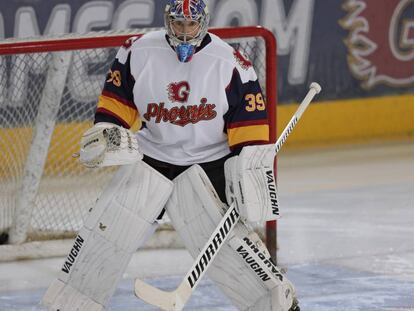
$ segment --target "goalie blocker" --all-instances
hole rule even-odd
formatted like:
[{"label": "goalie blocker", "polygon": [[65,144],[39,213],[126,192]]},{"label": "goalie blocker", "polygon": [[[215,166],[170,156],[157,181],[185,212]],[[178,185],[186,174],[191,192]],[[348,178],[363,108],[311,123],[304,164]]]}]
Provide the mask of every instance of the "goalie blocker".
[{"label": "goalie blocker", "polygon": [[[190,275],[188,280],[190,284],[197,281],[204,269],[209,266],[207,273],[239,310],[284,311],[288,311],[294,304],[294,287],[273,263],[267,249],[255,232],[242,222],[238,222],[230,233],[223,231],[224,235],[230,234],[228,239],[215,258],[213,262],[209,263],[210,254],[215,252],[214,241]],[[198,255],[200,250],[206,242],[222,218],[227,206],[220,201],[209,179],[201,167],[194,165],[183,173],[174,179],[174,190],[167,204],[167,211],[174,227],[182,239],[187,249],[195,259]],[[220,243],[220,236],[216,236],[218,240],[216,244]],[[232,221],[232,215],[230,215],[228,222]]]},{"label": "goalie blocker", "polygon": [[235,202],[240,212],[241,218],[251,223],[262,223],[279,218],[279,207],[276,183],[274,172],[274,165],[275,153],[273,144],[263,145],[245,146],[239,155],[229,158],[225,163],[226,191],[226,197],[229,204]]}]

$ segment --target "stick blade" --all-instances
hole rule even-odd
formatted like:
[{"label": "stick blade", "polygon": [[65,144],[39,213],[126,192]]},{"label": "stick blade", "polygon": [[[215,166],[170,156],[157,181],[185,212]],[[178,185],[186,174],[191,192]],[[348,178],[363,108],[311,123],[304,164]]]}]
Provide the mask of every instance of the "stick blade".
[{"label": "stick blade", "polygon": [[185,302],[183,304],[183,299],[180,295],[178,290],[170,292],[161,290],[140,280],[141,279],[135,279],[135,295],[139,298],[148,303],[156,306],[163,310],[170,311],[178,311],[183,309],[186,299],[184,298]]}]

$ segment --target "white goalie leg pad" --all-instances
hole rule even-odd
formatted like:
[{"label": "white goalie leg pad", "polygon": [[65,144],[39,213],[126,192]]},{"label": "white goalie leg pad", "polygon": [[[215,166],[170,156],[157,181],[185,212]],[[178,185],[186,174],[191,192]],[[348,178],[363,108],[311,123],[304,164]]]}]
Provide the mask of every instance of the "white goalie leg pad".
[{"label": "white goalie leg pad", "polygon": [[99,311],[103,310],[103,306],[100,304],[94,301],[89,297],[84,295],[74,288],[58,279],[57,279],[52,282],[47,292],[47,297],[45,296],[44,298],[52,297],[56,297],[54,304],[57,306],[55,307],[48,304],[46,305],[44,300],[43,302],[44,306],[49,310],[67,310],[65,309],[57,309],[60,307],[56,307],[63,303],[71,308],[70,310],[80,310]]},{"label": "white goalie leg pad", "polygon": [[121,167],[106,188],[95,206],[91,211],[78,235],[70,252],[64,263],[57,280],[50,286],[43,298],[42,304],[49,310],[75,311],[103,310],[113,293],[134,252],[147,240],[157,227],[155,219],[161,212],[173,189],[173,183],[142,161],[135,164]]},{"label": "white goalie leg pad", "polygon": [[289,310],[292,306],[296,293],[293,285],[273,262],[269,253],[264,243],[256,233],[243,223],[239,223],[234,230],[234,237],[229,240],[229,244],[251,269],[263,282],[270,291],[270,296],[262,297],[248,310],[272,310],[276,311],[285,310]]},{"label": "white goalie leg pad", "polygon": [[[280,273],[278,268],[272,264],[269,253],[257,235],[245,225],[239,222],[208,269],[207,274],[223,291],[232,301],[239,310],[286,311],[291,307],[293,296],[293,287],[286,277]],[[223,211],[227,208],[220,200],[207,176],[200,166],[194,165],[179,176],[174,181],[174,190],[167,204],[167,212],[174,226],[191,255],[196,258],[213,231],[222,218]],[[207,263],[200,261],[197,272],[203,272]],[[192,273],[193,281],[199,277],[199,273]]]}]

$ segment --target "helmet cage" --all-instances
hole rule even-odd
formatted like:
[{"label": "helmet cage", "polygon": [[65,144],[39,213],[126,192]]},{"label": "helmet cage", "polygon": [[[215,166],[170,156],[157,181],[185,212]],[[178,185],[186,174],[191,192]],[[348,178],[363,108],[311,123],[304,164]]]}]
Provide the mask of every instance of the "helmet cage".
[{"label": "helmet cage", "polygon": [[[188,44],[196,43],[197,40],[200,36],[201,30],[201,26],[200,21],[191,20],[179,18],[170,18],[170,28],[173,38],[179,40],[181,44],[182,43],[190,43]],[[176,30],[182,27],[183,31],[182,33],[178,30]],[[189,26],[189,22],[195,23],[196,24]],[[174,26],[174,24],[177,24],[181,26]],[[184,29],[186,28],[190,28],[190,30]],[[183,26],[186,25],[187,23],[187,26]]]}]

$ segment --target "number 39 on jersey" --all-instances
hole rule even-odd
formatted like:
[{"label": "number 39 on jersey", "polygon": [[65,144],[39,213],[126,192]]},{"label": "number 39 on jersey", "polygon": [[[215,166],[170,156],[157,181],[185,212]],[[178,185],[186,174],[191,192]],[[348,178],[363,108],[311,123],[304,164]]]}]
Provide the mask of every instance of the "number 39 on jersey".
[{"label": "number 39 on jersey", "polygon": [[265,103],[263,97],[261,93],[253,94],[250,93],[245,95],[246,107],[245,106],[246,111],[251,112],[256,111],[254,110],[263,111],[266,109]]}]

